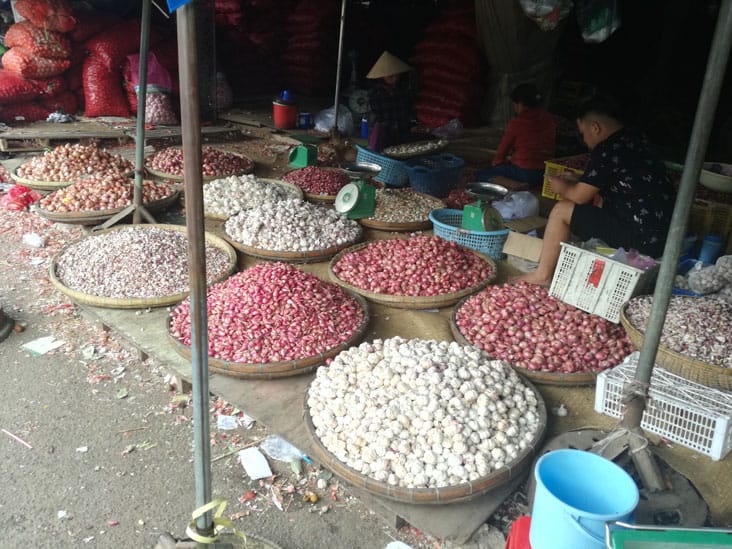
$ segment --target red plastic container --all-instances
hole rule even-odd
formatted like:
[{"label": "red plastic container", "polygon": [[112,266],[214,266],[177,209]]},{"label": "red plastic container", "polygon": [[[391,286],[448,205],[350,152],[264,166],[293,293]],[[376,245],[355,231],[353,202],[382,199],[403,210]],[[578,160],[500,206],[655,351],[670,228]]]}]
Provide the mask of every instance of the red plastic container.
[{"label": "red plastic container", "polygon": [[531,520],[529,516],[522,516],[515,520],[512,524],[506,543],[505,549],[532,549],[529,540],[529,533]]},{"label": "red plastic container", "polygon": [[297,127],[298,109],[296,105],[282,102],[278,100],[273,100],[273,113],[274,127],[277,129],[293,129]]}]

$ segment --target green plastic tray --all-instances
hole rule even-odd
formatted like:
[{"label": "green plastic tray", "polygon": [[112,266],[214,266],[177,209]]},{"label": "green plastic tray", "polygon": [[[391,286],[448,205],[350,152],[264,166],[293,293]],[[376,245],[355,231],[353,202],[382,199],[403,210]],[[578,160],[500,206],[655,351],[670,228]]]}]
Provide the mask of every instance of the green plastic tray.
[{"label": "green plastic tray", "polygon": [[606,532],[607,549],[715,549],[725,546],[732,547],[732,530],[709,528],[670,528],[635,526],[616,522],[617,529],[613,528]]}]

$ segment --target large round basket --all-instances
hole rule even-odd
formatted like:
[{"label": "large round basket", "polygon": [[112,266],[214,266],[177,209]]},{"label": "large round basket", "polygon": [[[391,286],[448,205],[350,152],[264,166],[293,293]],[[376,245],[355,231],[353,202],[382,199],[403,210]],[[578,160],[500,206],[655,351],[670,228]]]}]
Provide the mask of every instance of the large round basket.
[{"label": "large round basket", "polygon": [[[523,377],[539,384],[549,385],[570,386],[574,386],[595,385],[598,372],[586,372],[568,373],[536,371],[515,365],[511,364],[512,368]],[[457,323],[456,317],[459,310],[464,304],[470,296],[468,296],[460,301],[453,309],[450,319],[450,330],[455,340],[459,343],[465,345],[477,345],[467,339],[461,332]]]},{"label": "large round basket", "polygon": [[[209,369],[219,374],[242,379],[272,379],[290,377],[310,372],[323,364],[326,360],[335,356],[342,351],[356,344],[364,335],[368,327],[370,320],[368,305],[362,297],[354,294],[348,294],[359,303],[364,314],[363,321],[351,337],[342,343],[322,353],[300,359],[259,364],[252,364],[232,362],[208,356]],[[167,326],[168,338],[177,352],[186,359],[191,359],[191,349],[170,334],[170,326],[171,318],[170,313],[167,318]]]},{"label": "large round basket", "polygon": [[10,175],[16,183],[35,190],[52,191],[71,185],[73,181],[60,182],[44,181],[28,179],[20,176],[17,173],[18,168],[16,168]]},{"label": "large round basket", "polygon": [[489,264],[492,269],[492,274],[481,282],[457,292],[435,296],[414,296],[383,294],[363,290],[340,279],[333,271],[334,265],[347,254],[355,252],[369,245],[369,243],[362,243],[348,248],[338,253],[331,259],[328,270],[330,279],[334,282],[346,289],[359,294],[371,301],[396,308],[407,309],[427,309],[447,307],[453,305],[461,299],[479,291],[495,280],[497,273],[496,262],[489,257],[472,250],[467,250]]},{"label": "large round basket", "polygon": [[[182,301],[189,293],[188,291],[161,297],[139,298],[117,298],[97,296],[80,292],[67,287],[58,277],[56,272],[58,259],[76,241],[65,246],[53,257],[49,270],[49,274],[52,285],[59,291],[79,303],[99,307],[121,309],[132,309],[169,306]],[[235,250],[223,239],[206,231],[205,235],[206,243],[217,247],[226,253],[228,257],[228,266],[225,272],[210,283],[222,281],[232,274],[236,270],[237,259]],[[151,228],[155,228],[186,233],[186,226],[165,224],[135,225],[138,230],[145,230]],[[89,238],[106,233],[129,228],[129,226],[120,225],[109,229],[98,231],[84,238]]]},{"label": "large round basket", "polygon": [[[253,173],[255,168],[254,161],[245,155],[229,151],[223,151],[229,154],[243,158],[249,162],[249,167],[241,170],[230,173],[218,174],[211,176],[202,176],[202,180],[206,182],[235,175],[243,175]],[[147,162],[152,155],[153,157],[155,153],[147,158],[145,162],[145,170],[150,174],[159,178],[172,180],[173,181],[183,181],[185,176],[172,174],[153,169],[148,166]]]},{"label": "large round basket", "polygon": [[502,468],[476,480],[458,485],[433,488],[409,488],[393,486],[366,476],[341,461],[324,446],[317,435],[309,411],[306,394],[304,408],[304,421],[313,442],[314,456],[341,478],[355,486],[368,492],[400,502],[414,504],[444,504],[468,501],[504,485],[512,480],[521,476],[531,465],[545,434],[547,423],[546,409],[542,396],[528,380],[521,380],[534,391],[538,402],[539,426],[536,434],[528,446],[517,457],[513,462],[507,464]]},{"label": "large round basket", "polygon": [[[302,190],[295,185],[279,179],[263,178],[256,178],[258,179],[274,185],[278,185],[286,189],[293,196],[291,198],[304,199],[304,194]],[[206,218],[223,221],[225,221],[231,217],[225,214],[220,214],[209,212],[204,210],[204,215]]]},{"label": "large round basket", "polygon": [[[659,344],[655,360],[658,365],[671,372],[691,381],[710,387],[728,391],[732,391],[732,369],[696,360],[669,349],[663,345]],[[644,333],[634,326],[626,314],[627,303],[621,310],[620,321],[633,345],[640,350],[644,340]]]},{"label": "large round basket", "polygon": [[[119,208],[104,210],[72,212],[54,212],[46,210],[40,207],[40,200],[35,203],[35,212],[40,216],[51,221],[62,223],[85,225],[95,225],[103,222],[113,217],[125,209],[127,206]],[[163,199],[149,202],[143,204],[148,211],[153,213],[163,211],[169,208],[179,200],[180,190],[175,190],[171,195]]]},{"label": "large round basket", "polygon": [[362,235],[354,241],[337,246],[321,250],[307,251],[287,251],[267,250],[246,245],[233,240],[227,236],[228,241],[233,247],[249,256],[272,261],[281,261],[297,263],[314,263],[329,260],[339,252],[350,247],[355,243],[361,241]]},{"label": "large round basket", "polygon": [[[308,192],[303,189],[302,190],[306,199],[310,201],[322,203],[334,203],[336,199],[337,195],[332,195],[320,194]],[[342,169],[334,167],[317,167],[322,170],[335,171],[343,173]],[[285,175],[302,169],[304,168],[298,168],[293,170],[288,171]]]},{"label": "large round basket", "polygon": [[[371,218],[363,218],[358,220],[362,226],[373,229],[394,232],[430,230],[433,226],[432,222],[427,215],[425,219],[417,221],[407,222],[386,222]],[[409,191],[428,198],[435,203],[434,209],[446,207],[444,202],[434,197],[413,191]]]},{"label": "large round basket", "polygon": [[440,140],[426,141],[388,147],[382,150],[382,154],[395,159],[406,159],[420,156],[433,154],[441,151],[448,146],[448,140]]}]

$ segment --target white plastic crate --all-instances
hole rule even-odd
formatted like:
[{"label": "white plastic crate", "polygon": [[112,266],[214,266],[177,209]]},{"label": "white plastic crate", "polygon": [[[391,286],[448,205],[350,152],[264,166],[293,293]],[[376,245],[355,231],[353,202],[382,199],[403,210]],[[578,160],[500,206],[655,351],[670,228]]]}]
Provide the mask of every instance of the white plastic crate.
[{"label": "white plastic crate", "polygon": [[552,281],[549,294],[584,311],[595,314],[616,323],[620,321],[620,311],[624,303],[636,294],[648,292],[653,284],[658,272],[658,265],[645,271],[567,243],[561,243],[561,251]]},{"label": "white plastic crate", "polygon": [[[641,420],[641,428],[718,460],[724,458],[732,448],[732,392],[715,389],[682,378],[655,365],[651,376],[648,403]],[[639,354],[635,352],[627,357],[624,362],[612,369],[600,373],[597,378],[594,411],[616,418],[621,417],[623,407],[622,400],[625,387],[633,381]]]}]

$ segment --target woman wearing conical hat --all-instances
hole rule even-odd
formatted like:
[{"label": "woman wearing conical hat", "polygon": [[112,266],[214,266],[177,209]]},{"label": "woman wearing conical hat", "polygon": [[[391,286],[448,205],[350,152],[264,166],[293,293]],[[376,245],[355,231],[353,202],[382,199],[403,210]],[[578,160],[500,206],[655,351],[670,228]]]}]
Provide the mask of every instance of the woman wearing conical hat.
[{"label": "woman wearing conical hat", "polygon": [[411,67],[389,52],[385,50],[368,73],[366,78],[378,81],[369,93],[369,100],[371,112],[371,138],[369,142],[371,148],[378,151],[385,147],[403,142],[410,138],[410,130],[414,116],[414,98],[407,79],[402,76],[411,71]]}]

